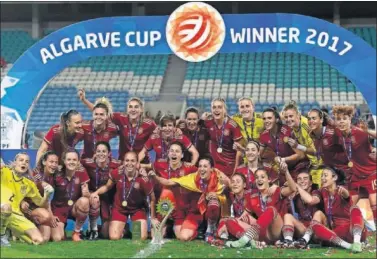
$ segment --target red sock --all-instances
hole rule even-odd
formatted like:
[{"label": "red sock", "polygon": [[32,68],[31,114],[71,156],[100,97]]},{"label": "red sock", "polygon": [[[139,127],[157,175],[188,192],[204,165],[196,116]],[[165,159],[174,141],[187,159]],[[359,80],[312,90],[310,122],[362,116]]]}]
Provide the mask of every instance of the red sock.
[{"label": "red sock", "polygon": [[314,220],[313,220],[311,225],[314,235],[318,238],[325,241],[329,241],[336,245],[349,249],[351,245],[342,239],[335,233],[320,223]]},{"label": "red sock", "polygon": [[219,201],[215,200],[210,200],[207,206],[206,217],[210,224],[216,224],[220,218],[220,206]]},{"label": "red sock", "polygon": [[228,219],[226,222],[226,226],[229,233],[238,239],[245,233],[245,231],[235,219]]},{"label": "red sock", "polygon": [[354,206],[350,208],[350,218],[352,230],[352,232],[361,235],[362,231],[364,228],[364,220],[361,211],[358,207]]},{"label": "red sock", "polygon": [[257,220],[257,224],[263,229],[267,229],[268,227],[276,217],[277,216],[277,212],[275,208],[273,207],[268,207],[261,215]]}]

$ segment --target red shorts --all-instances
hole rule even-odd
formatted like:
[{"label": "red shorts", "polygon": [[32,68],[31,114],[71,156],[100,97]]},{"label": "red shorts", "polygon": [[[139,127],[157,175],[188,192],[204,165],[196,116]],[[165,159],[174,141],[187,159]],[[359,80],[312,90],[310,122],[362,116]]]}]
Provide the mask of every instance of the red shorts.
[{"label": "red shorts", "polygon": [[62,223],[66,224],[67,220],[68,219],[75,220],[75,218],[72,214],[72,210],[73,206],[57,207],[53,207],[52,205],[51,209],[53,213],[54,216],[58,217],[58,218]]},{"label": "red shorts", "polygon": [[120,212],[114,207],[111,212],[111,220],[114,221],[120,221],[126,223],[129,215],[130,216],[132,221],[141,220],[146,220],[147,218],[145,210],[141,209],[137,210],[135,213],[129,214],[124,214]]},{"label": "red shorts", "polygon": [[[353,236],[350,227],[350,223],[338,226],[337,226],[333,229],[332,229],[339,237],[347,242],[352,243],[353,243]],[[366,233],[366,228],[364,228],[362,233],[361,240],[362,242],[366,240],[367,232]]]},{"label": "red shorts", "polygon": [[351,181],[349,183],[348,188],[351,196],[359,194],[362,191],[359,189],[364,189],[368,192],[369,196],[370,194],[374,194],[376,193],[377,185],[376,174],[373,174],[363,179],[359,179],[355,177],[352,177]]}]

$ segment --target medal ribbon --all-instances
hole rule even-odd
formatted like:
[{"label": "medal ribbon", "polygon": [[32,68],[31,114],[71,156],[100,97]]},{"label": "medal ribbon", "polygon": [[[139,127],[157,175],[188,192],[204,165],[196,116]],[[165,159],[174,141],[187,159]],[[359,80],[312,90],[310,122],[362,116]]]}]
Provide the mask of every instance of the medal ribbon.
[{"label": "medal ribbon", "polygon": [[235,198],[233,202],[233,208],[236,215],[235,216],[237,217],[241,216],[244,211],[244,197],[242,197],[239,201],[235,196]]},{"label": "medal ribbon", "polygon": [[130,122],[129,124],[129,143],[131,147],[130,150],[132,151],[134,146],[140,124],[140,119],[138,119],[137,125],[135,130],[135,134],[133,136],[132,130],[132,126]]},{"label": "medal ribbon", "polygon": [[250,138],[247,130],[247,125],[244,119],[243,121],[242,119],[244,127],[248,142],[249,141],[255,139],[253,138],[254,128],[254,121],[255,123],[254,117],[251,121],[251,126],[250,124],[251,132],[251,136]]},{"label": "medal ribbon", "polygon": [[334,199],[334,197],[330,195],[329,195],[327,207],[327,221],[330,228],[332,228],[332,224],[333,220],[332,210]]},{"label": "medal ribbon", "polygon": [[136,177],[134,176],[131,182],[131,185],[127,193],[127,196],[126,193],[126,176],[124,171],[123,174],[124,172],[123,177],[123,189],[122,187],[123,193],[123,200],[121,201],[127,201],[132,190],[136,179]]},{"label": "medal ribbon", "polygon": [[[165,143],[161,135],[161,147],[162,155],[162,159],[166,159],[167,157],[167,146],[166,148]],[[168,146],[170,146],[170,142],[168,142]]]},{"label": "medal ribbon", "polygon": [[96,141],[96,132],[94,126],[94,120],[92,123],[92,131],[93,145],[93,151],[95,151]]},{"label": "medal ribbon", "polygon": [[348,136],[347,139],[344,137],[343,138],[343,142],[345,150],[346,155],[349,161],[351,162],[352,158],[352,142],[350,138]]},{"label": "medal ribbon", "polygon": [[71,179],[71,181],[68,181],[67,185],[67,187],[69,183],[71,183],[71,187],[70,190],[71,188],[69,195],[69,200],[72,200],[72,196],[74,192],[75,188],[75,174]]},{"label": "medal ribbon", "polygon": [[326,126],[323,126],[321,135],[319,139],[319,143],[318,147],[316,151],[316,155],[318,161],[319,160],[322,158],[320,156],[322,152],[322,146],[323,144],[322,139],[324,136],[326,130]]},{"label": "medal ribbon", "polygon": [[260,192],[259,195],[259,197],[261,206],[262,208],[262,212],[264,212],[266,210],[267,202],[264,201],[262,196]]},{"label": "medal ribbon", "polygon": [[[97,190],[100,182],[100,179],[103,177],[99,177],[99,171],[101,170],[102,172],[107,171],[108,171],[108,166],[106,166],[103,170],[101,169],[97,166],[96,167],[96,188]],[[102,176],[102,173],[101,174]]]},{"label": "medal ribbon", "polygon": [[218,128],[216,123],[216,128],[215,130],[217,143],[219,148],[223,147],[222,146],[223,139],[225,126],[226,122],[226,119],[224,119],[224,121],[222,125],[221,130],[222,131],[220,139],[218,137],[217,132]]},{"label": "medal ribbon", "polygon": [[203,193],[205,193],[207,189],[208,183],[205,183],[203,179],[200,179],[200,188]]}]

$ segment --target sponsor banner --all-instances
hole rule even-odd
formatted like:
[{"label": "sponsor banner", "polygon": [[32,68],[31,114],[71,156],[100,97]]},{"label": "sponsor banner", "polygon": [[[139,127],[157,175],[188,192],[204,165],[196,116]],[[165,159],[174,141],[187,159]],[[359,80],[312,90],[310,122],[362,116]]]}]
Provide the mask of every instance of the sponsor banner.
[{"label": "sponsor banner", "polygon": [[[292,14],[264,14],[220,15],[204,3],[188,3],[178,8],[171,16],[139,17],[109,17],[85,21],[68,26],[50,34],[31,47],[18,59],[1,83],[2,103],[2,114],[6,120],[15,119],[12,127],[6,127],[7,133],[22,130],[18,118],[25,122],[31,104],[43,86],[63,69],[82,60],[95,56],[122,55],[142,55],[175,54],[190,62],[200,62],[208,59],[217,53],[281,52],[291,52],[313,56],[331,65],[350,80],[362,93],[374,115],[376,114],[376,50],[360,38],[347,30],[336,25],[316,18]],[[17,134],[13,138],[12,147],[20,147],[20,138]],[[3,112],[4,107],[13,114]]]}]

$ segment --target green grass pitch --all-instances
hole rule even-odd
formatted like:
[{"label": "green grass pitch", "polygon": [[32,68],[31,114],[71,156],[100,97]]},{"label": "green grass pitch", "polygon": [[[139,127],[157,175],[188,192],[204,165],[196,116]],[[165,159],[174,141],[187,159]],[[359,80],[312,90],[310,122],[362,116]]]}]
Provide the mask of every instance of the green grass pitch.
[{"label": "green grass pitch", "polygon": [[376,237],[371,235],[368,239],[370,245],[364,249],[362,253],[357,254],[353,254],[346,250],[339,248],[318,247],[304,250],[268,248],[261,250],[257,250],[248,248],[242,249],[232,249],[212,247],[202,241],[182,242],[175,240],[171,240],[166,243],[159,249],[155,249],[153,253],[149,254],[150,240],[144,241],[134,241],[125,239],[118,241],[99,240],[97,241],[85,241],[78,243],[67,241],[56,243],[51,242],[47,244],[39,246],[33,246],[18,242],[12,242],[11,248],[1,248],[1,258],[133,258],[149,256],[147,258],[261,258],[265,257],[270,258],[376,258]]}]

